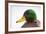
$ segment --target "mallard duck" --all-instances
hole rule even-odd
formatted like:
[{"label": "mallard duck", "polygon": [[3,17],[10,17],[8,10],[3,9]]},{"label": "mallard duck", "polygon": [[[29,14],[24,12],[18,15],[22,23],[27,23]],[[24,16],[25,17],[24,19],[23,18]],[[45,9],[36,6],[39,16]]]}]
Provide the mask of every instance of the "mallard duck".
[{"label": "mallard duck", "polygon": [[29,9],[25,11],[23,16],[18,20],[17,19],[16,23],[22,22],[26,20],[26,23],[21,27],[33,27],[34,25],[34,27],[38,25],[37,22],[38,24],[39,20],[37,20],[37,17],[35,12],[33,11],[35,10]]}]

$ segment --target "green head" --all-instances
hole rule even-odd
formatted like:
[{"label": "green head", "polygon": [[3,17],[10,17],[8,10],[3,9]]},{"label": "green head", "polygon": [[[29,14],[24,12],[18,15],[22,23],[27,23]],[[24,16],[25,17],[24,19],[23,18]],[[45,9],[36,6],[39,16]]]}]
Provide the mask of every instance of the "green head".
[{"label": "green head", "polygon": [[29,9],[25,11],[24,14],[25,17],[27,21],[32,21],[36,20],[37,16],[36,18],[36,13],[33,11],[35,10]]}]

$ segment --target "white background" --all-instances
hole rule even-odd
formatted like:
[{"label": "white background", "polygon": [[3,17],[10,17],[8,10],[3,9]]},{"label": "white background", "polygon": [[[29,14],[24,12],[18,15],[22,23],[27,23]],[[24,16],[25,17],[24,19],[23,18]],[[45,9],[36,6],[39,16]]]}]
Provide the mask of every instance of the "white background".
[{"label": "white background", "polygon": [[[0,0],[0,34],[5,34],[5,0]],[[29,33],[23,33],[23,34],[46,34],[46,31],[45,32],[29,32]],[[37,2],[44,2],[45,0],[34,0],[34,1],[37,1]],[[33,1],[33,0],[32,1]],[[46,12],[45,12],[46,13]],[[45,16],[46,17],[46,16]],[[46,19],[46,18],[45,18]],[[46,24],[46,23],[45,23]],[[45,26],[46,26],[46,25]]]}]

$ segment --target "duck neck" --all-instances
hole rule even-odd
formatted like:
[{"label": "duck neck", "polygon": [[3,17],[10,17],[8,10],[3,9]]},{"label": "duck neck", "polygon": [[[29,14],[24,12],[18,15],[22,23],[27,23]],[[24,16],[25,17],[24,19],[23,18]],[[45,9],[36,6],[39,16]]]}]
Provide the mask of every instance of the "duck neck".
[{"label": "duck neck", "polygon": [[31,24],[35,22],[33,21],[28,21],[29,25],[31,22]]}]

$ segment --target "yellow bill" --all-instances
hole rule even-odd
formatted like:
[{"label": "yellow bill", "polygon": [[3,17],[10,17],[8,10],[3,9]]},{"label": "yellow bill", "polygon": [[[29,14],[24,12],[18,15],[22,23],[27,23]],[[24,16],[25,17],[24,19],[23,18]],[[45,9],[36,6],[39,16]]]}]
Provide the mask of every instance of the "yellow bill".
[{"label": "yellow bill", "polygon": [[22,22],[26,20],[24,15],[23,17],[21,17],[18,21],[17,19],[16,23]]}]

